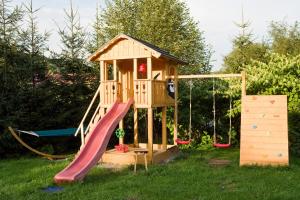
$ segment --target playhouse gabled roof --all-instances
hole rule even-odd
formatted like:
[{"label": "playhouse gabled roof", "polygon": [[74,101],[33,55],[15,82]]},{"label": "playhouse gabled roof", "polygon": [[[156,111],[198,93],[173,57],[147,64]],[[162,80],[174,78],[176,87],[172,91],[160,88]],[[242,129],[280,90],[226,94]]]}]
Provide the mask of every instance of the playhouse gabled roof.
[{"label": "playhouse gabled roof", "polygon": [[150,52],[151,52],[151,55],[156,58],[165,58],[169,60],[173,61],[179,64],[187,65],[188,63],[184,61],[183,61],[175,56],[171,55],[169,52],[158,47],[145,41],[138,39],[124,34],[120,34],[114,38],[101,47],[95,52],[90,56],[89,55],[88,61],[94,61],[102,54],[108,49],[117,43],[121,40],[125,39],[136,42],[137,43],[142,46]]}]

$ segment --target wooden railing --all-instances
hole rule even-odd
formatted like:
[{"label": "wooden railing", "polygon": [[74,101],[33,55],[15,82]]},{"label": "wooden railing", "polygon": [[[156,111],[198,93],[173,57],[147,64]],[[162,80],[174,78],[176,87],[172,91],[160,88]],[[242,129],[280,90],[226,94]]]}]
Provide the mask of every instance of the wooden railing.
[{"label": "wooden railing", "polygon": [[[85,142],[85,136],[89,131],[91,127],[92,122],[94,122],[97,115],[97,114],[101,114],[99,113],[100,105],[100,97],[101,85],[100,85],[97,90],[91,102],[88,107],[88,108],[83,117],[75,133],[75,137],[76,136],[80,133],[81,137],[82,146]],[[92,107],[96,102],[97,96],[99,99],[97,108],[92,117],[86,129],[85,131],[84,129],[84,122],[85,122],[87,117],[90,112]],[[98,121],[100,118],[100,116],[97,117],[99,117]]]},{"label": "wooden railing", "polygon": [[150,80],[142,79],[144,80],[140,79],[142,80],[135,80],[134,83],[134,100],[136,105],[145,106],[149,105],[150,104],[148,96],[149,89],[151,88],[150,86],[151,82]]},{"label": "wooden railing", "polygon": [[156,105],[161,105],[166,104],[166,97],[167,93],[166,88],[166,81],[157,80],[153,80],[152,83],[152,88],[153,104]]},{"label": "wooden railing", "polygon": [[[134,80],[134,95],[135,105],[138,107],[146,107],[152,105],[156,106],[168,104],[171,102],[167,96],[167,90],[166,81],[158,80],[152,80],[152,81],[144,79]],[[151,97],[148,96],[150,91],[150,88],[152,88],[152,95]],[[152,83],[152,87],[151,86]]]},{"label": "wooden railing", "polygon": [[116,101],[119,96],[120,99],[121,95],[121,84],[116,81],[112,80],[108,80],[110,81],[105,81],[101,82],[103,94],[101,95],[103,96],[101,104],[102,103],[104,105],[108,105],[112,104]]}]

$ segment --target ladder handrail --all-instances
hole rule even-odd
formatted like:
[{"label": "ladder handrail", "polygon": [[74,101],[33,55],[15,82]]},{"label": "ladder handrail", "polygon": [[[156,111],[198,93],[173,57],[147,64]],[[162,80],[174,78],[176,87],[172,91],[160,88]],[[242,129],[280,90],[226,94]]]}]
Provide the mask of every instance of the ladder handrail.
[{"label": "ladder handrail", "polygon": [[87,115],[89,114],[90,110],[92,107],[98,95],[99,95],[100,98],[100,94],[101,84],[100,84],[90,104],[89,105],[89,106],[85,114],[80,123],[78,128],[77,129],[75,133],[75,135],[76,137],[81,130],[81,134],[83,138],[83,134],[84,134],[82,130],[83,130],[83,124],[86,119]]},{"label": "ladder handrail", "polygon": [[92,123],[96,116],[99,111],[99,110],[101,106],[100,102],[96,109],[87,127],[85,131],[84,130],[84,135],[86,135],[88,133]]}]

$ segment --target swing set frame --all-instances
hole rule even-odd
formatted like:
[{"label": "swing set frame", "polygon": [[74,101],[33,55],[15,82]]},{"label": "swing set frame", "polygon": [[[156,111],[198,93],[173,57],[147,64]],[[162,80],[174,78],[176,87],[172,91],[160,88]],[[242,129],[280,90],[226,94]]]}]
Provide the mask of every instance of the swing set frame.
[{"label": "swing set frame", "polygon": [[[192,80],[193,79],[201,79],[214,78],[212,79],[219,78],[239,78],[242,80],[241,87],[242,100],[245,95],[246,97],[246,75],[244,71],[243,71],[239,74],[208,74],[188,75],[178,75],[177,78],[180,79],[188,79]],[[214,90],[213,99],[214,103],[213,101],[214,126],[214,134],[213,139],[214,143],[214,147],[221,148],[227,148],[231,146],[230,137],[231,137],[229,132],[229,142],[226,144],[217,143],[216,137],[216,133],[215,128],[216,128],[215,119],[215,92]],[[178,144],[182,145],[186,145],[190,143],[191,141],[191,105],[192,107],[191,98],[191,94],[192,86],[190,81],[190,107],[189,136],[189,140],[182,140],[178,138],[177,137],[178,130],[173,131],[176,136],[173,138],[177,138],[175,141]],[[175,113],[178,113],[178,108],[179,107],[175,106]],[[215,85],[213,85],[213,90],[215,89]],[[230,104],[230,109],[232,109],[231,106],[231,101]],[[179,96],[177,95],[176,95],[176,99]],[[231,123],[231,118],[230,120],[230,125]],[[171,78],[175,78],[173,77],[168,77]],[[177,102],[177,99],[174,101]],[[174,122],[177,123],[177,122],[178,121]],[[231,127],[230,130],[231,132]]]}]

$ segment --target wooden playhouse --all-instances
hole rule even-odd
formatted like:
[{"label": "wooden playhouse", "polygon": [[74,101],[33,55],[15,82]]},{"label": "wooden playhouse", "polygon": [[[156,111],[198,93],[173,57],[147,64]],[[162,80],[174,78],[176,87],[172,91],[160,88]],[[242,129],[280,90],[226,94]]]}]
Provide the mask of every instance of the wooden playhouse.
[{"label": "wooden playhouse", "polygon": [[[101,160],[104,163],[109,163],[122,165],[127,164],[133,164],[135,161],[135,156],[132,151],[138,148],[148,149],[147,160],[150,163],[157,163],[169,159],[178,153],[178,149],[176,145],[177,135],[177,115],[178,79],[209,78],[242,78],[242,93],[241,132],[240,165],[250,165],[254,164],[263,165],[288,165],[288,141],[287,118],[287,105],[286,96],[262,96],[258,95],[254,96],[250,96],[246,95],[246,78],[245,73],[237,74],[178,75],[178,66],[188,64],[183,61],[173,56],[167,52],[147,42],[122,34],[114,38],[90,56],[89,61],[98,62],[100,67],[100,84],[92,101],[80,124],[79,128],[76,134],[81,133],[82,144],[85,144],[85,137],[117,99],[122,102],[126,102],[130,99],[134,99],[133,108],[133,144],[130,144],[129,152],[125,153],[118,152],[113,149],[105,152]],[[153,109],[160,108],[162,125],[160,134],[161,138],[161,144],[153,144]],[[166,114],[168,105],[174,107],[174,126],[173,145],[168,145],[167,139]],[[139,139],[139,129],[138,110],[144,108],[147,112],[147,130],[143,130],[147,135],[147,143],[141,143]],[[169,82],[173,83],[174,89],[173,96],[167,89]],[[128,126],[121,121],[118,126],[121,128]],[[140,155],[138,162],[143,163],[144,158]],[[121,139],[120,143],[124,143]]]},{"label": "wooden playhouse", "polygon": [[[100,118],[105,114],[107,109],[118,99],[123,102],[127,102],[130,98],[134,99],[133,107],[134,113],[133,121],[134,133],[133,144],[128,144],[133,148],[148,148],[147,160],[151,163],[157,163],[162,161],[168,159],[178,152],[176,145],[167,145],[166,113],[168,105],[175,107],[174,122],[174,141],[177,137],[177,103],[175,100],[177,97],[177,67],[186,63],[165,51],[153,45],[141,40],[122,34],[117,36],[90,56],[89,61],[98,62],[100,67],[100,85],[81,123],[80,122],[82,143],[84,144],[84,138]],[[134,158],[131,151],[127,153],[119,153],[113,149],[107,151],[103,156],[101,162],[116,164],[130,164],[134,163]],[[139,143],[138,114],[138,109],[147,109],[147,117],[147,143]],[[162,125],[161,130],[161,144],[153,144],[153,109],[160,108]],[[175,84],[175,88],[174,98],[168,95],[167,86],[170,81]],[[86,129],[84,131],[85,123],[89,112],[95,112]],[[122,128],[127,125],[121,120],[118,127]],[[91,109],[97,105],[96,111]],[[167,78],[172,76],[172,79]]]}]

